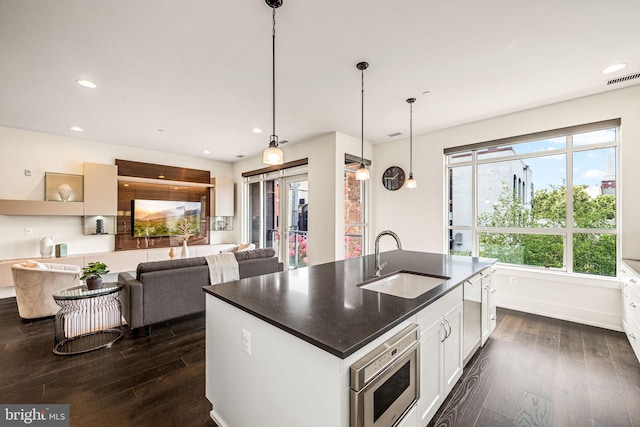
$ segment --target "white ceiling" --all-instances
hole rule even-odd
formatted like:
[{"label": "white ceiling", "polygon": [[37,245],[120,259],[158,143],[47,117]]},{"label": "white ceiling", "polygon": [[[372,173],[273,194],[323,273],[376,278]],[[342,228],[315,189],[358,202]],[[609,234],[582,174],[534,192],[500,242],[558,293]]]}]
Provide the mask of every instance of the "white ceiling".
[{"label": "white ceiling", "polygon": [[[399,131],[408,136],[409,108],[404,99],[414,96],[414,135],[420,133],[640,83],[640,79],[608,87],[606,79],[640,71],[640,0],[489,0],[485,1],[383,0],[286,0],[277,11],[277,80],[276,131],[280,139],[294,143],[334,130],[360,138],[360,74],[355,63],[365,60],[371,64],[365,72],[365,139],[374,143],[392,140],[388,135]],[[258,154],[267,146],[271,129],[271,10],[263,0],[0,0],[0,125],[227,161]],[[629,67],[610,76],[600,73],[607,65],[624,62]],[[83,78],[96,82],[98,89],[81,88],[74,80]],[[83,127],[83,134],[69,130],[70,126]],[[265,130],[260,136],[251,132],[255,126]]]}]

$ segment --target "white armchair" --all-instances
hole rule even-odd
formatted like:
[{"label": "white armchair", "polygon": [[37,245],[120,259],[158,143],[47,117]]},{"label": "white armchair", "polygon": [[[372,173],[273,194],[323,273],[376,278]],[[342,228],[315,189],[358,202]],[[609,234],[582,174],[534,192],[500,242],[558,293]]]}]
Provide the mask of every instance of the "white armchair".
[{"label": "white armchair", "polygon": [[23,263],[15,264],[11,267],[18,309],[20,317],[24,319],[33,319],[55,315],[60,308],[53,299],[53,293],[61,289],[80,285],[80,267],[76,265],[51,264],[30,261]]}]

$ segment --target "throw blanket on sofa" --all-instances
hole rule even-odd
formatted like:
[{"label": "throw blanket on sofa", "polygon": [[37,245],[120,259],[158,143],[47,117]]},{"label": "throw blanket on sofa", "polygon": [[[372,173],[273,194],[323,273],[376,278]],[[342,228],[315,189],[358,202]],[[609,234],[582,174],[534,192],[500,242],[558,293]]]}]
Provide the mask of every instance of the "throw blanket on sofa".
[{"label": "throw blanket on sofa", "polygon": [[239,280],[239,270],[238,263],[234,254],[235,253],[224,253],[220,254],[217,254],[206,256],[205,259],[208,265],[210,274],[210,280],[212,285],[235,280]]}]

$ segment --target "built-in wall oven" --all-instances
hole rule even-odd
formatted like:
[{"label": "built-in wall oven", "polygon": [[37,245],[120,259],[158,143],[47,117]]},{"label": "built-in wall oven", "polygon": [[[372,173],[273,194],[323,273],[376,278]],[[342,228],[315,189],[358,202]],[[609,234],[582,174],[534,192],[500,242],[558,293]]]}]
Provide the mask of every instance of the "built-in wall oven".
[{"label": "built-in wall oven", "polygon": [[351,427],[391,427],[399,423],[405,414],[411,410],[419,398],[419,325],[412,323],[390,339],[353,365],[350,370],[351,402]]}]

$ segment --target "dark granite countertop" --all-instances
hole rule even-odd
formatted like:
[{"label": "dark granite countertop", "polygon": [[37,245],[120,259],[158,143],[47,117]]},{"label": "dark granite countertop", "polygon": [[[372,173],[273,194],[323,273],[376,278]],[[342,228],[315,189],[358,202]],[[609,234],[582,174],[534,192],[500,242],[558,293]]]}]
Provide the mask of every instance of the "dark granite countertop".
[{"label": "dark granite countertop", "polygon": [[373,255],[322,264],[281,273],[277,273],[204,287],[206,292],[231,304],[332,354],[344,359],[419,311],[451,290],[479,271],[493,264],[496,260],[409,251],[388,251],[381,254],[381,261],[387,263],[382,272],[383,277],[400,271],[451,278],[441,285],[414,299],[406,299],[362,289],[356,285],[372,280],[375,271]]}]

